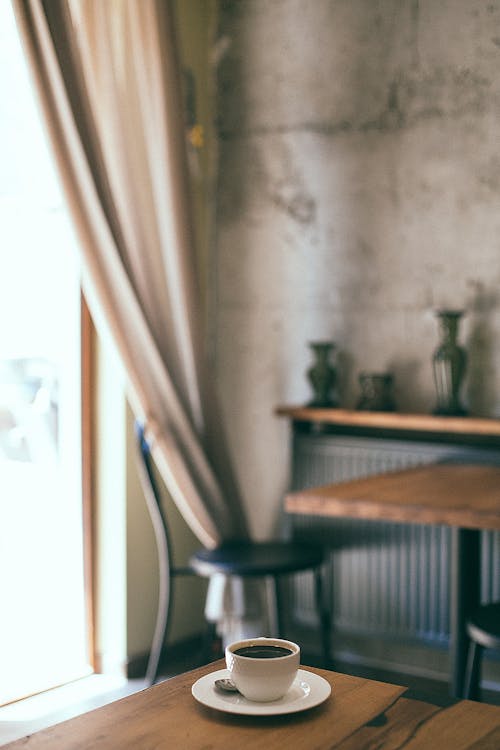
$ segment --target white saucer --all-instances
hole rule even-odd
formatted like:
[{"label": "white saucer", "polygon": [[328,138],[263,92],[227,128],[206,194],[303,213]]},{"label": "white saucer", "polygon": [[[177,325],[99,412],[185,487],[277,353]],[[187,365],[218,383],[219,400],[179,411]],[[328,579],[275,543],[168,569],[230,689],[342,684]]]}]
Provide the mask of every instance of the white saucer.
[{"label": "white saucer", "polygon": [[268,715],[278,715],[299,712],[317,706],[328,698],[331,692],[331,686],[325,679],[311,672],[299,669],[296,678],[287,693],[280,699],[270,702],[257,702],[249,700],[237,693],[225,693],[215,688],[214,683],[216,679],[229,678],[229,672],[224,669],[208,674],[196,681],[192,687],[192,694],[196,700],[206,706],[229,713],[263,716]]}]

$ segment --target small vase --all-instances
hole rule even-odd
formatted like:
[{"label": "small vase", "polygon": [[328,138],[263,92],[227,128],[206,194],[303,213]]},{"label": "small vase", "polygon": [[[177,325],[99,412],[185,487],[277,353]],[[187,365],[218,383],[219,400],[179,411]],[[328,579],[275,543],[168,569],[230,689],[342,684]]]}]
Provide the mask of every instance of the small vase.
[{"label": "small vase", "polygon": [[335,348],[334,342],[311,342],[309,345],[313,351],[315,359],[314,363],[307,371],[307,376],[312,386],[314,396],[307,406],[319,408],[331,408],[337,405],[336,401],[332,393],[336,380],[336,371],[329,360],[331,354]]},{"label": "small vase", "polygon": [[393,384],[393,376],[389,373],[370,373],[364,372],[359,374],[359,381],[361,389],[361,397],[357,405],[357,410],[374,411],[395,411],[395,404],[392,392]]},{"label": "small vase", "polygon": [[433,367],[434,379],[437,395],[437,403],[433,414],[449,416],[463,416],[467,413],[461,404],[459,398],[459,393],[466,367],[466,352],[457,342],[458,325],[464,311],[441,310],[436,312],[440,323],[441,341],[433,356]]}]

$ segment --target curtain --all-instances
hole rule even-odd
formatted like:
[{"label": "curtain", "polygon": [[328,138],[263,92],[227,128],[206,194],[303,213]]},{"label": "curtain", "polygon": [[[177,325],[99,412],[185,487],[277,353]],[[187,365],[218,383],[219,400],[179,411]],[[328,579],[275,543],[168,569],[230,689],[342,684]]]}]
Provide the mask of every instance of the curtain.
[{"label": "curtain", "polygon": [[13,0],[20,30],[31,65],[54,152],[83,255],[84,287],[94,318],[109,328],[126,369],[131,403],[137,415],[144,419],[152,454],[169,491],[192,530],[206,547],[226,539],[247,537],[247,526],[222,431],[203,335],[203,318],[190,203],[182,99],[171,4],[166,0]]}]

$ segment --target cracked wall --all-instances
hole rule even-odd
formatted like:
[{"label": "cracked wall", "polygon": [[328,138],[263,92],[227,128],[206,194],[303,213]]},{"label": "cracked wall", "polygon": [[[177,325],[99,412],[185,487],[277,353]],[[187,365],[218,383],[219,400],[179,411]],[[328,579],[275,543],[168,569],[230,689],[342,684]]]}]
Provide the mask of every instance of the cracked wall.
[{"label": "cracked wall", "polygon": [[288,424],[272,415],[276,404],[307,402],[311,394],[304,374],[311,361],[308,341],[329,338],[336,342],[340,403],[353,408],[359,395],[358,374],[363,370],[392,371],[399,411],[431,412],[435,403],[430,359],[439,339],[435,310],[446,306],[466,310],[459,334],[470,355],[462,399],[475,415],[500,416],[500,250],[500,2],[449,0],[244,0],[220,3],[218,42],[227,49],[217,69],[219,164],[217,206],[215,331],[217,375],[234,458],[256,536],[270,534],[288,478]]}]

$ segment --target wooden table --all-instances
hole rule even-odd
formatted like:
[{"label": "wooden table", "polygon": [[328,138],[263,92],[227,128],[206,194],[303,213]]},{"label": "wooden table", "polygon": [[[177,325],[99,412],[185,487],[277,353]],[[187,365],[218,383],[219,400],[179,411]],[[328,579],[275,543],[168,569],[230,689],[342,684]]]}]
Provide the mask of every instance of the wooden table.
[{"label": "wooden table", "polygon": [[377,747],[423,750],[439,746],[440,750],[485,750],[500,747],[500,709],[494,706],[463,701],[445,709],[420,702],[401,698],[404,688],[389,684],[307,667],[329,681],[332,686],[332,694],[323,704],[305,712],[276,717],[239,716],[220,712],[200,705],[191,695],[191,686],[199,677],[224,666],[223,662],[217,662],[166,681],[146,690],[4,746],[13,750],[153,750],[205,750],[223,748],[281,750],[285,747],[350,750],[360,750]]},{"label": "wooden table", "polygon": [[291,493],[285,499],[286,512],[313,515],[332,516],[423,524],[442,524],[452,527],[450,621],[451,695],[458,697],[463,696],[463,679],[467,646],[465,623],[467,615],[479,602],[480,586],[480,530],[500,530],[500,467],[491,465],[443,463],[424,466]]}]

